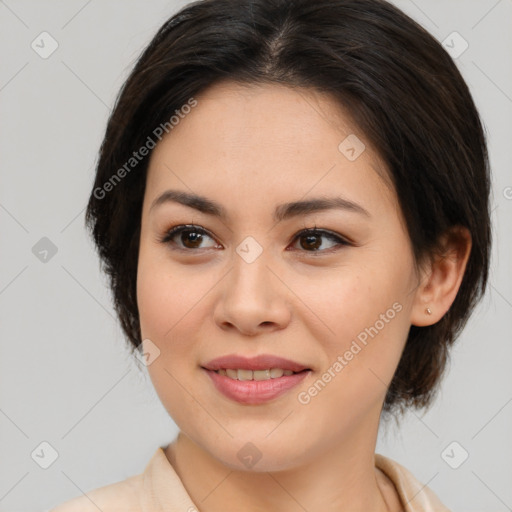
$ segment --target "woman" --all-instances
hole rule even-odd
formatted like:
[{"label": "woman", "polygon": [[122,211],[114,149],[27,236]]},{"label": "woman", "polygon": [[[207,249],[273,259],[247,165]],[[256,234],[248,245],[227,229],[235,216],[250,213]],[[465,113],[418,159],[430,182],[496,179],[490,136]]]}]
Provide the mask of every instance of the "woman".
[{"label": "woman", "polygon": [[381,414],[398,415],[407,407],[426,408],[435,396],[450,348],[487,286],[490,240],[488,159],[483,129],[469,90],[448,54],[432,36],[396,8],[381,0],[207,0],[190,4],[166,22],[143,53],[121,91],[103,141],[86,217],[111,284],[120,321],[133,352],[145,363],[159,397],[181,432],[174,441],[156,451],[142,474],[89,492],[56,508],[54,512],[85,511],[228,510],[447,511],[439,498],[397,462],[374,453]]}]

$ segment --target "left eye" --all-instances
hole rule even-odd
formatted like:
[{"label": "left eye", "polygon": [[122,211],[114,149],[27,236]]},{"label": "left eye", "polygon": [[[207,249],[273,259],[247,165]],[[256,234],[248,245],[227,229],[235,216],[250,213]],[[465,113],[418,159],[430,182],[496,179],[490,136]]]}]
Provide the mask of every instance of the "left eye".
[{"label": "left eye", "polygon": [[[300,246],[308,252],[317,252],[333,248],[334,247],[342,245],[350,245],[346,240],[335,234],[328,231],[315,229],[307,229],[298,233],[294,239],[299,242]],[[326,248],[321,239],[328,239],[332,244]]]}]

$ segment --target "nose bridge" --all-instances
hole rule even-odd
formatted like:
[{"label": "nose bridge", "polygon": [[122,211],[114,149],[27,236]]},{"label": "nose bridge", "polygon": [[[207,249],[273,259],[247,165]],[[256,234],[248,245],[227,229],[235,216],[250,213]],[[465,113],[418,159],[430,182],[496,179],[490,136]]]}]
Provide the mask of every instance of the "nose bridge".
[{"label": "nose bridge", "polygon": [[223,326],[229,325],[247,333],[256,333],[262,325],[282,328],[290,318],[284,288],[271,270],[274,265],[271,250],[266,250],[254,239],[247,237],[236,249],[233,255],[232,269],[224,283],[221,300],[216,315],[216,321]]},{"label": "nose bridge", "polygon": [[233,258],[233,268],[228,284],[231,293],[239,295],[238,300],[243,299],[245,293],[249,294],[253,300],[262,300],[267,298],[272,293],[271,289],[275,283],[271,283],[271,273],[268,267],[272,266],[270,251],[265,249],[252,237],[248,237],[237,246]]}]

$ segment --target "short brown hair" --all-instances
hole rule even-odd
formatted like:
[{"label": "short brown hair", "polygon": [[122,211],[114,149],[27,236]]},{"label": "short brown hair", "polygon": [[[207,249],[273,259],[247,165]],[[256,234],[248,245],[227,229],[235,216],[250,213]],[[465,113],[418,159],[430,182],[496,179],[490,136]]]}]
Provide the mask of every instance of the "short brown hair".
[{"label": "short brown hair", "polygon": [[219,81],[226,79],[245,84],[274,83],[310,88],[331,94],[350,114],[384,161],[405,218],[416,261],[434,253],[440,236],[454,225],[468,228],[473,242],[462,284],[451,308],[438,323],[425,327],[411,326],[402,356],[383,405],[386,412],[407,406],[423,407],[430,404],[446,364],[449,350],[484,291],[488,276],[491,237],[489,203],[490,175],[484,130],[469,89],[451,58],[430,34],[401,11],[382,0],[205,0],[191,3],[165,22],[138,60],[120,92],[101,147],[94,185],[87,207],[86,222],[92,233],[113,293],[116,312],[133,351],[142,343],[136,295],[136,280],[142,206],[149,155],[142,157],[133,170],[125,166],[135,150],[147,144],[157,126],[163,126],[188,100]]}]

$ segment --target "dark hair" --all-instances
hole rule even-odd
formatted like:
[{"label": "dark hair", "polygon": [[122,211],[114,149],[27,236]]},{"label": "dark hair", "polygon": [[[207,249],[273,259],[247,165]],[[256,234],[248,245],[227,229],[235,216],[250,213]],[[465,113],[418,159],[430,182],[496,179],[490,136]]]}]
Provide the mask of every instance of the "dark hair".
[{"label": "dark hair", "polygon": [[454,226],[465,226],[472,236],[472,246],[463,281],[451,308],[438,323],[425,327],[411,326],[403,354],[384,401],[385,413],[408,406],[423,407],[431,403],[447,361],[449,351],[487,285],[491,237],[489,205],[490,176],[484,129],[467,86],[449,54],[427,31],[395,7],[382,0],[202,0],[187,5],[164,24],[142,54],[120,92],[108,124],[100,152],[94,186],[87,207],[86,222],[93,235],[112,290],[115,308],[133,352],[141,343],[136,284],[141,215],[149,155],[131,162],[136,150],[150,144],[159,126],[169,128],[170,117],[193,97],[223,79],[245,84],[281,84],[329,93],[350,115],[385,163],[406,220],[417,263],[435,252],[441,235]]}]

